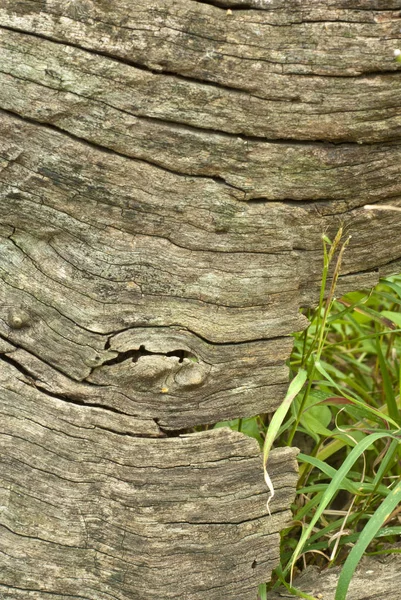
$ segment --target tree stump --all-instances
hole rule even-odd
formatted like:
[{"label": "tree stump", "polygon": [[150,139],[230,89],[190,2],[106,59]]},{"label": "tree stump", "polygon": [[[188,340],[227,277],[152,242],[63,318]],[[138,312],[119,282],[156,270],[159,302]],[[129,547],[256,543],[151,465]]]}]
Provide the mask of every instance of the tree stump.
[{"label": "tree stump", "polygon": [[206,429],[216,422],[274,411],[287,391],[291,334],[307,326],[299,308],[312,305],[318,296],[322,261],[321,234],[333,235],[341,225],[351,238],[343,264],[338,293],[373,286],[381,275],[401,270],[401,217],[397,212],[363,210],[366,203],[400,204],[400,77],[392,53],[399,34],[401,1],[333,0],[321,6],[313,0],[174,0],[115,0],[2,0],[0,7],[0,366],[0,595],[6,599],[158,600],[162,598],[255,600],[257,584],[267,580],[278,560],[279,532],[288,523],[296,482],[295,449],[276,450],[268,465],[277,492],[268,515],[259,448],[255,441],[233,431]]}]

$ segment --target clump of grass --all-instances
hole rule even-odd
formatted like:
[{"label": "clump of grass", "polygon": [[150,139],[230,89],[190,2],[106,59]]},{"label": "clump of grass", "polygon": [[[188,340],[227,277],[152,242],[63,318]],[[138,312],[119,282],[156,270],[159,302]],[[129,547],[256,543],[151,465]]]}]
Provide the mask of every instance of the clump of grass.
[{"label": "clump of grass", "polygon": [[[336,285],[347,244],[340,230],[334,240],[323,239],[324,264],[319,306],[308,314],[310,325],[306,331],[295,336],[294,350],[290,362],[292,388],[270,423],[266,423],[266,414],[241,422],[242,431],[264,443],[265,475],[269,487],[267,458],[273,439],[276,445],[297,445],[308,449],[299,454],[299,479],[292,524],[282,535],[281,562],[271,586],[283,584],[296,596],[310,598],[292,587],[292,574],[310,564],[326,567],[339,564],[343,566],[336,593],[336,600],[345,600],[350,580],[362,555],[386,552],[386,545],[395,541],[401,532],[401,429],[400,392],[401,376],[401,275],[384,279],[372,291],[351,293],[339,299],[335,298]],[[260,586],[259,598],[266,598],[267,586]],[[238,428],[238,421],[230,423],[233,428]]]}]

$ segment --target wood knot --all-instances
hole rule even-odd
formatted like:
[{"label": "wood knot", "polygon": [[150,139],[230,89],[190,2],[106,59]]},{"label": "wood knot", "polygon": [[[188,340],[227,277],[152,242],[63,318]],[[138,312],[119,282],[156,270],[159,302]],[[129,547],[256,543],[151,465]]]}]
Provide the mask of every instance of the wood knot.
[{"label": "wood knot", "polygon": [[10,328],[15,329],[20,329],[25,327],[29,327],[31,323],[30,317],[28,313],[21,309],[11,309],[8,314],[8,324]]},{"label": "wood knot", "polygon": [[190,361],[185,361],[183,367],[175,374],[174,379],[176,384],[181,387],[197,387],[201,385],[205,380],[207,375],[207,371],[204,365]]}]

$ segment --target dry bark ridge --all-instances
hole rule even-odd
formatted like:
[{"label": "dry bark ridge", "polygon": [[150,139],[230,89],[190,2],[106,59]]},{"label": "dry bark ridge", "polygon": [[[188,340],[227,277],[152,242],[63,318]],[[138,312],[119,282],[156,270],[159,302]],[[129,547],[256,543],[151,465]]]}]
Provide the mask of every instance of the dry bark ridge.
[{"label": "dry bark ridge", "polygon": [[335,233],[341,224],[352,237],[344,261],[339,291],[371,287],[381,274],[398,271],[401,265],[401,221],[398,213],[363,211],[365,203],[400,203],[400,76],[392,55],[399,36],[401,2],[341,1],[325,2],[287,0],[136,2],[2,0],[0,7],[0,351],[1,359],[0,592],[6,598],[160,599],[255,599],[257,584],[267,579],[278,558],[278,533],[287,523],[296,480],[294,450],[276,451],[269,469],[278,492],[269,519],[258,448],[252,440],[226,430],[179,436],[187,428],[275,410],[287,388],[291,333],[307,325],[298,308],[316,302],[321,270],[321,235]]}]

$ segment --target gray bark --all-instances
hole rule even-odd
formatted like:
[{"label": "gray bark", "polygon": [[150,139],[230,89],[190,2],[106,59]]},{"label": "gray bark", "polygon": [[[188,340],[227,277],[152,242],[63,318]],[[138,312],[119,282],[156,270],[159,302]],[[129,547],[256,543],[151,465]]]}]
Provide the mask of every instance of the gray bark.
[{"label": "gray bark", "polygon": [[51,593],[57,598],[67,596],[100,600],[112,598],[176,598],[182,589],[186,597],[220,599],[222,592],[241,598],[251,597],[258,579],[268,576],[277,559],[278,531],[289,520],[288,501],[296,481],[295,451],[276,452],[270,464],[278,492],[271,518],[266,518],[266,491],[260,472],[259,450],[255,441],[225,429],[171,438],[161,438],[154,423],[101,408],[77,405],[39,391],[11,365],[6,363],[1,370],[2,451],[0,565],[0,591],[3,598],[19,598],[22,590]]},{"label": "gray bark", "polygon": [[278,559],[278,532],[287,524],[296,481],[294,450],[276,451],[269,467],[278,492],[269,517],[257,443],[227,430],[182,434],[197,426],[275,411],[287,388],[291,334],[307,325],[298,308],[316,303],[321,273],[321,234],[334,235],[341,224],[352,237],[344,259],[338,292],[373,286],[379,276],[401,269],[401,219],[398,212],[365,212],[365,203],[400,204],[400,77],[392,55],[399,32],[401,2],[333,1],[324,4],[286,0],[137,2],[1,0],[0,7],[0,372],[1,522],[0,587],[5,598],[147,599],[254,599],[257,585],[268,578]]}]

